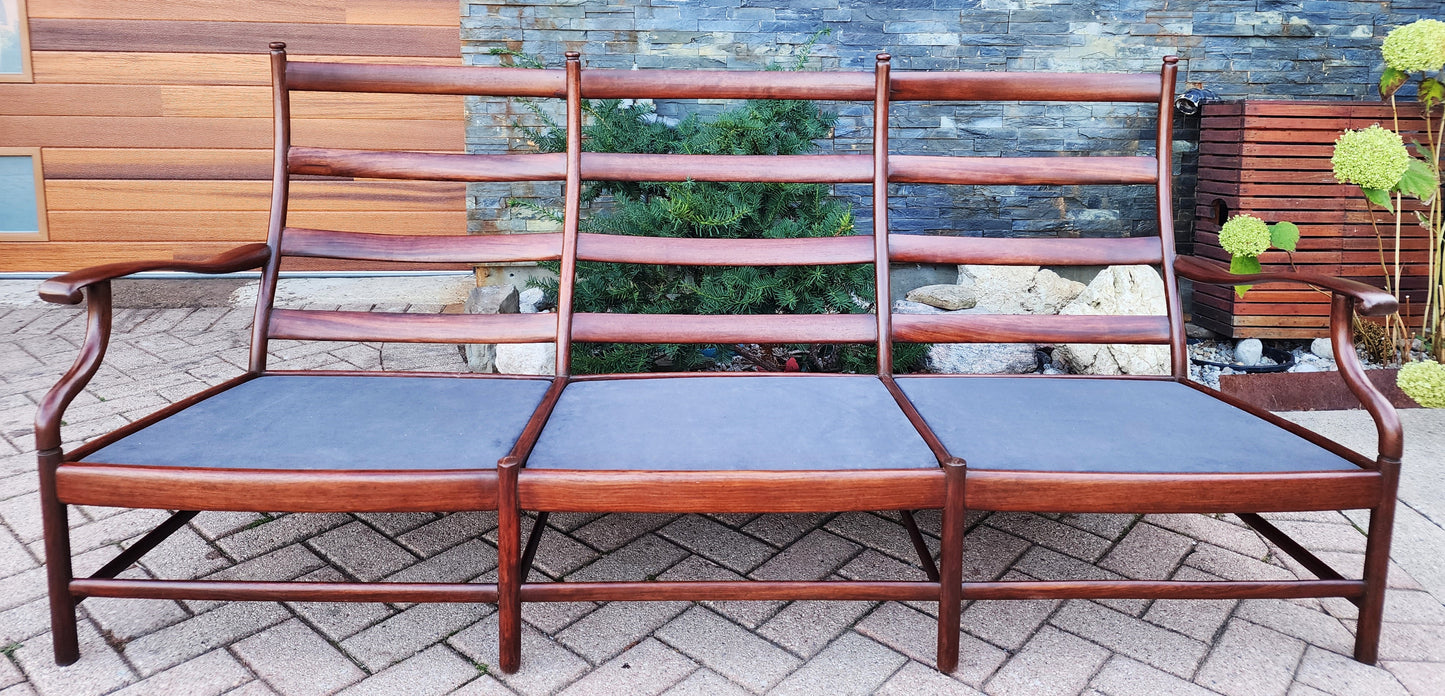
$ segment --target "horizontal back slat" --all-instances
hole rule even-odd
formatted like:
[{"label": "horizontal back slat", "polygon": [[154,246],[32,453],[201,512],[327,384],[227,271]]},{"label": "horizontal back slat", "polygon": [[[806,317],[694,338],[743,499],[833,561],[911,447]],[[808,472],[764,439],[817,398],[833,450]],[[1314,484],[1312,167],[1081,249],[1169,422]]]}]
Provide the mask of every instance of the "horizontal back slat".
[{"label": "horizontal back slat", "polygon": [[629,263],[696,266],[786,266],[869,263],[873,262],[873,241],[871,236],[850,236],[792,239],[724,239],[666,238],[585,233],[578,236],[578,260]]},{"label": "horizontal back slat", "polygon": [[977,185],[1074,185],[1153,184],[1157,182],[1158,161],[1153,157],[1116,157],[1094,156],[1062,157],[964,157],[913,155],[896,155],[889,158],[889,181],[899,183],[921,183]]},{"label": "horizontal back slat", "polygon": [[578,313],[573,318],[573,340],[588,342],[663,343],[868,343],[876,340],[877,330],[874,316],[869,314],[795,315],[684,315]]},{"label": "horizontal back slat", "polygon": [[591,69],[582,71],[580,88],[582,98],[599,99],[618,98],[633,99],[771,99],[868,101],[873,98],[875,79],[871,73],[851,72],[656,70],[621,70]]},{"label": "horizontal back slat", "polygon": [[461,314],[424,314],[274,309],[268,325],[270,337],[274,339],[341,341],[377,341],[423,343],[518,343],[555,341],[557,322],[556,314],[507,314],[485,315]]},{"label": "horizontal back slat", "polygon": [[1069,239],[1065,238],[993,238],[911,235],[890,235],[889,240],[890,257],[893,261],[924,263],[1000,265],[1158,265],[1162,263],[1162,246],[1158,237]]},{"label": "horizontal back slat", "polygon": [[296,91],[367,92],[380,93],[449,94],[506,97],[566,97],[565,75],[562,70],[544,70],[520,68],[482,68],[462,66],[403,65],[395,64],[356,64],[309,62],[288,62],[285,75],[287,88]]},{"label": "horizontal back slat", "polygon": [[1019,100],[1042,101],[1158,102],[1161,92],[1161,80],[1158,75],[1142,74],[991,72],[896,72],[891,75],[890,92],[892,101],[1010,101]]},{"label": "horizontal back slat", "polygon": [[901,342],[1006,343],[1030,342],[1163,344],[1170,341],[1170,324],[1167,316],[1047,315],[946,314],[923,315],[908,314],[894,314],[892,318],[892,338]]},{"label": "horizontal back slat", "polygon": [[561,256],[561,235],[556,233],[532,234],[433,236],[392,235],[299,228],[285,228],[282,237],[281,254],[287,256],[359,260],[434,263],[506,263],[529,261],[556,260]]},{"label": "horizontal back slat", "polygon": [[870,183],[873,175],[872,157],[860,155],[694,155],[659,154],[584,153],[581,157],[581,177],[585,180],[650,181],[706,181],[717,182],[740,181],[823,183]]},{"label": "horizontal back slat", "polygon": [[566,162],[564,153],[496,155],[336,149],[330,148],[291,147],[288,154],[288,170],[295,174],[372,178],[478,182],[539,181],[559,181],[565,178]]}]

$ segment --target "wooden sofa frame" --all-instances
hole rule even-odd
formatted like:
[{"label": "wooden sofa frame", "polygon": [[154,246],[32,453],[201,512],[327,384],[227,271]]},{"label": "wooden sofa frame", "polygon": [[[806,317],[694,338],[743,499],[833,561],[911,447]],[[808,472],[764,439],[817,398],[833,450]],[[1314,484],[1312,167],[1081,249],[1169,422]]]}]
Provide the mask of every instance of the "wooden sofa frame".
[{"label": "wooden sofa frame", "polygon": [[[1402,440],[1397,414],[1364,376],[1352,346],[1352,315],[1393,311],[1393,297],[1360,283],[1306,274],[1233,275],[1214,264],[1176,256],[1171,205],[1171,109],[1177,59],[1166,56],[1160,74],[890,72],[888,55],[878,55],[875,72],[583,71],[578,54],[568,53],[565,70],[287,62],[283,43],[271,44],[276,119],[274,183],[268,239],[201,262],[111,263],[46,280],[40,294],[51,302],[88,305],[87,333],[79,357],[38,408],[36,430],[55,657],[63,665],[78,659],[76,605],[88,597],[295,601],[497,602],[502,670],[519,668],[522,602],[645,600],[908,600],[938,602],[938,668],[948,673],[958,665],[960,601],[973,599],[1346,597],[1360,607],[1355,657],[1368,664],[1376,659]],[[791,512],[899,510],[929,579],[877,581],[530,582],[526,579],[549,512]],[[202,510],[357,512],[498,510],[499,564],[497,583],[342,583],[116,579],[117,575]],[[905,423],[907,442],[874,442],[888,455],[912,447],[929,461],[908,460],[903,468],[781,464],[770,457],[705,466],[670,460],[658,468],[624,450],[596,453],[623,463],[603,466],[566,448],[587,445],[598,429],[580,430],[597,409],[567,404],[568,395],[735,388],[832,399],[843,388],[871,393],[869,420]],[[1170,513],[1234,513],[1319,577],[1296,581],[963,581],[964,514],[967,509],[1002,511]],[[68,452],[62,449],[61,417],[102,361],[110,330],[110,280],[147,270],[225,273],[261,268],[248,372]],[[1377,422],[1380,455],[1371,460],[1273,415],[1189,381],[1177,277],[1207,283],[1301,282],[1333,292],[1331,334],[1341,376]],[[1286,463],[1270,469],[1173,470],[1197,455],[1126,451],[1092,470],[1068,456],[1010,469],[981,454],[964,463],[972,438],[1003,437],[1003,454],[1030,447],[1021,433],[981,431],[963,439],[924,413],[929,390],[1120,390],[1122,409],[1146,390],[1156,390],[1270,435],[1308,455],[1344,463],[1318,470]],[[289,384],[302,399],[309,389],[381,384],[408,389],[530,390],[531,399],[495,464],[456,465],[472,444],[416,426],[401,455],[444,448],[407,465],[368,467],[358,445],[341,457],[315,457],[308,436],[239,429],[234,453],[213,433],[205,454],[194,447],[166,454],[169,427],[246,394],[269,395]],[[872,183],[873,234],[797,240],[663,239],[578,233],[582,180]],[[869,101],[875,114],[872,155],[712,156],[583,153],[581,135],[583,98],[767,98]],[[294,91],[381,92],[565,99],[568,148],[561,154],[479,155],[324,149],[292,146],[289,95]],[[578,260],[689,265],[875,264],[876,311],[870,314],[734,316],[617,315],[574,312],[573,290]],[[367,234],[286,227],[288,184],[293,174],[480,182],[536,180],[565,182],[564,229],[556,234],[442,237]],[[892,100],[1138,102],[1158,108],[1154,156],[1013,158],[890,156],[887,125]],[[272,304],[283,256],[422,263],[561,261],[556,313],[490,316],[393,314],[275,309]],[[888,235],[889,183],[1056,185],[1130,184],[1154,187],[1160,234],[1147,238],[1013,239]],[[1169,313],[1158,316],[900,315],[890,309],[889,262],[1022,265],[1152,264],[1163,274]],[[860,343],[877,345],[877,375],[569,375],[573,341],[663,343]],[[555,341],[556,377],[276,371],[266,367],[271,339],[477,343]],[[1171,374],[1156,377],[892,375],[892,342],[1152,343],[1169,346]],[[180,510],[88,578],[72,577],[66,506],[78,504]],[[1347,579],[1261,517],[1259,512],[1368,509],[1372,515],[1362,579]],[[941,509],[942,539],[936,564],[909,511]],[[803,441],[766,443],[783,458],[806,458],[813,447]],[[1174,422],[1104,434],[1144,442]],[[539,516],[524,544],[522,510]],[[707,442],[704,431],[676,435]]]}]

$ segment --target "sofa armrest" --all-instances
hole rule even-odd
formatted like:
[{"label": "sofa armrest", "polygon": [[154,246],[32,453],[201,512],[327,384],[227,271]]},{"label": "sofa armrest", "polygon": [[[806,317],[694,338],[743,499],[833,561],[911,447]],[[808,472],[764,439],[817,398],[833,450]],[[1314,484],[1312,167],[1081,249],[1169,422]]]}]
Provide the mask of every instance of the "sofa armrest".
[{"label": "sofa armrest", "polygon": [[1397,299],[1383,291],[1363,283],[1318,274],[1294,273],[1235,274],[1217,264],[1187,257],[1178,257],[1174,267],[1180,276],[1202,282],[1222,284],[1249,284],[1263,282],[1296,282],[1312,285],[1332,291],[1330,334],[1333,350],[1341,377],[1371,415],[1377,426],[1379,467],[1397,467],[1403,452],[1403,429],[1395,408],[1366,376],[1353,345],[1353,315],[1356,304],[1361,314],[1376,315],[1387,314],[1397,309]]},{"label": "sofa armrest", "polygon": [[1176,259],[1174,267],[1178,275],[1196,281],[1223,285],[1250,284],[1269,282],[1291,282],[1316,286],[1353,299],[1357,304],[1357,310],[1360,314],[1372,316],[1386,315],[1396,311],[1399,306],[1396,298],[1382,290],[1361,282],[1320,274],[1290,272],[1286,273],[1234,274],[1221,265],[1196,258],[1181,256]]},{"label": "sofa armrest", "polygon": [[78,304],[83,298],[83,289],[94,284],[142,272],[155,271],[186,272],[208,274],[222,274],[257,268],[263,265],[271,258],[270,246],[261,242],[242,246],[201,261],[146,261],[113,263],[81,269],[50,278],[39,286],[39,297],[49,302],[60,304]]}]

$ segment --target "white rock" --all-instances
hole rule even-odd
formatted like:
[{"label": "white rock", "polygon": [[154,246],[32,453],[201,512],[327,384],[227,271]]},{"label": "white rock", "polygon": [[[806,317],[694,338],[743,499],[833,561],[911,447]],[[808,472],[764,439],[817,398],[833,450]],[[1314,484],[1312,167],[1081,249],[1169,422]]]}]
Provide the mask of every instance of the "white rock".
[{"label": "white rock", "polygon": [[955,310],[972,308],[977,304],[972,285],[940,284],[921,287],[907,293],[906,301],[919,303],[945,310]]},{"label": "white rock", "polygon": [[528,343],[526,344],[500,344],[496,345],[495,367],[497,372],[505,374],[522,374],[545,375],[555,374],[556,349],[554,343]]},{"label": "white rock", "polygon": [[934,372],[952,374],[1022,374],[1035,372],[1038,362],[1034,344],[985,343],[981,344],[933,344],[928,351],[928,365]]},{"label": "white rock", "polygon": [[1263,346],[1261,340],[1254,338],[1248,338],[1238,342],[1234,348],[1235,362],[1245,365],[1250,366],[1258,365],[1262,357]]},{"label": "white rock", "polygon": [[1331,340],[1328,338],[1316,338],[1310,343],[1309,352],[1320,357],[1333,360],[1333,349]]},{"label": "white rock", "polygon": [[[1157,271],[1147,265],[1113,266],[1105,269],[1075,299],[1060,310],[1061,315],[1164,315],[1166,311],[1163,282]],[[1169,352],[1167,346],[1120,344],[1101,345],[1093,344],[1068,344],[1057,347],[1054,354],[1076,373],[1087,374],[1167,374],[1169,370]]]},{"label": "white rock", "polygon": [[945,311],[936,307],[922,303],[905,300],[895,300],[893,307],[893,312],[897,314],[938,314],[945,313]]},{"label": "white rock", "polygon": [[976,300],[975,308],[994,314],[1054,314],[1085,290],[1085,284],[1063,278],[1055,273],[1037,266],[1008,266],[962,265],[959,269],[959,285],[971,286]]},{"label": "white rock", "polygon": [[538,305],[544,298],[544,290],[534,287],[530,287],[521,291],[518,298],[521,313],[536,313],[538,310]]}]

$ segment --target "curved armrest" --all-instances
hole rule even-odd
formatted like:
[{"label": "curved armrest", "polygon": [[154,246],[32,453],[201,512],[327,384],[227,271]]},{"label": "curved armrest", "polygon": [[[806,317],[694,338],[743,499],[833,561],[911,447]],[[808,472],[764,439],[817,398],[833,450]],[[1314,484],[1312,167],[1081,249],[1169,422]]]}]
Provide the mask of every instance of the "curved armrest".
[{"label": "curved armrest", "polygon": [[1178,275],[1196,281],[1221,284],[1248,284],[1266,282],[1294,282],[1312,285],[1332,291],[1330,322],[1330,338],[1340,375],[1376,423],[1378,436],[1379,467],[1397,467],[1403,450],[1403,430],[1397,412],[1389,401],[1366,376],[1353,345],[1353,302],[1357,303],[1360,313],[1370,315],[1389,314],[1397,309],[1397,299],[1383,291],[1363,283],[1318,274],[1286,273],[1235,274],[1218,264],[1188,257],[1177,257],[1174,266]]},{"label": "curved armrest", "polygon": [[264,243],[255,243],[242,246],[201,261],[148,261],[113,263],[86,268],[50,278],[39,285],[39,297],[49,302],[61,304],[78,304],[83,298],[83,289],[96,283],[148,271],[164,271],[218,274],[230,273],[260,267],[270,259],[271,254],[269,246]]},{"label": "curved armrest", "polygon": [[1221,265],[1186,256],[1181,256],[1175,259],[1174,268],[1179,275],[1194,281],[1226,285],[1244,285],[1268,282],[1289,282],[1313,285],[1353,299],[1358,303],[1358,313],[1377,317],[1397,311],[1398,305],[1396,298],[1379,289],[1364,283],[1320,274],[1291,272],[1287,273],[1235,274]]}]

